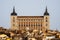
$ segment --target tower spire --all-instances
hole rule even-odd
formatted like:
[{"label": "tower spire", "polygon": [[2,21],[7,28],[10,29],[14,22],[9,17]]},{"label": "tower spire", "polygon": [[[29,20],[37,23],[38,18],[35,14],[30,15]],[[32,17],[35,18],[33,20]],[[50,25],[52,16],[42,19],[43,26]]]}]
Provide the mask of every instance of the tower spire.
[{"label": "tower spire", "polygon": [[48,11],[47,10],[47,5],[45,11],[44,15],[49,15]]},{"label": "tower spire", "polygon": [[13,12],[15,13],[15,5],[13,8]]},{"label": "tower spire", "polygon": [[13,6],[13,13],[12,11],[11,15],[17,15],[17,13],[15,11],[15,6]]},{"label": "tower spire", "polygon": [[47,5],[46,7],[46,11],[44,12],[48,12],[47,9]]}]

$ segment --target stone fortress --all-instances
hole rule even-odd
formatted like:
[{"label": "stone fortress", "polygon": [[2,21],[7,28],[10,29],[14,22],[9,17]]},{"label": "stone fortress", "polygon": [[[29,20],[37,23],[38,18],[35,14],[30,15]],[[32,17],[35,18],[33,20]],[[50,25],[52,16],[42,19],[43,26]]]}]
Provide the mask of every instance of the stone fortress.
[{"label": "stone fortress", "polygon": [[49,20],[49,14],[46,6],[46,9],[43,16],[18,16],[16,12],[15,13],[15,8],[14,6],[13,11],[11,14],[11,30],[24,30],[27,26],[29,29],[30,30],[39,30],[45,32],[43,31],[49,30],[49,23],[50,25]]}]

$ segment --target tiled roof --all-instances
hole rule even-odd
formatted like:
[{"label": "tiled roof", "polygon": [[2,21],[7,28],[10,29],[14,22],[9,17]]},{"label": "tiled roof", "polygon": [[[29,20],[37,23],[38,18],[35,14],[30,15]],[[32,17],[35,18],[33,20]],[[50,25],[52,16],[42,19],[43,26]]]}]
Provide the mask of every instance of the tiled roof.
[{"label": "tiled roof", "polygon": [[17,18],[44,18],[44,16],[17,16]]}]

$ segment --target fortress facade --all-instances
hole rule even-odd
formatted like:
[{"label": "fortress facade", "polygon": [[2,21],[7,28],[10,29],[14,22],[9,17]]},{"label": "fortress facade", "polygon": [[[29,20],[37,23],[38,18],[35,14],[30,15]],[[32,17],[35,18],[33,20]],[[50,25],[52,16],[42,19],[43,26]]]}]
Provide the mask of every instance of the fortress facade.
[{"label": "fortress facade", "polygon": [[30,30],[38,30],[42,31],[49,30],[49,14],[46,6],[46,9],[43,15],[44,16],[18,16],[16,12],[15,13],[15,8],[13,8],[13,12],[11,14],[11,29],[14,30],[22,30],[26,28],[27,26],[29,29]]}]

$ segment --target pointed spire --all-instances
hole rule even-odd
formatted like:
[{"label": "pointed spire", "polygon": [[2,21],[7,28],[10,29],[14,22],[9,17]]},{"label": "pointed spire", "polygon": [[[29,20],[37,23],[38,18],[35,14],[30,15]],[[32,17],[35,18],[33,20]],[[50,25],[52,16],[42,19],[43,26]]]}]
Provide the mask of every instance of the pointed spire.
[{"label": "pointed spire", "polygon": [[47,9],[47,5],[46,7],[46,11],[44,12],[48,12]]},{"label": "pointed spire", "polygon": [[13,8],[13,12],[15,13],[15,5]]},{"label": "pointed spire", "polygon": [[13,8],[13,13],[12,11],[11,15],[17,15],[17,13],[15,11],[15,5]]},{"label": "pointed spire", "polygon": [[48,11],[47,10],[47,5],[45,11],[44,15],[49,15]]}]

